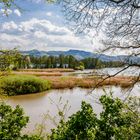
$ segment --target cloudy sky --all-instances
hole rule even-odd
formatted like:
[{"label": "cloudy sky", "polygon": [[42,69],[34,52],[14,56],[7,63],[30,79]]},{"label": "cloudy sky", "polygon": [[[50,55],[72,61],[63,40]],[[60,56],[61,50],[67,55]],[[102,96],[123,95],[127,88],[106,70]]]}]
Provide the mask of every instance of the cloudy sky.
[{"label": "cloudy sky", "polygon": [[22,9],[15,8],[7,11],[9,15],[8,17],[3,14],[3,10],[1,4],[0,7],[0,46],[2,49],[5,48],[13,48],[15,47],[21,50],[30,50],[35,49],[48,51],[51,50],[63,50],[75,49],[79,50],[92,51],[99,45],[97,40],[93,38],[92,39],[88,36],[86,35],[76,35],[67,27],[65,19],[62,12],[61,11],[61,7],[59,7],[53,4],[48,4],[42,0],[15,0],[16,4]]}]

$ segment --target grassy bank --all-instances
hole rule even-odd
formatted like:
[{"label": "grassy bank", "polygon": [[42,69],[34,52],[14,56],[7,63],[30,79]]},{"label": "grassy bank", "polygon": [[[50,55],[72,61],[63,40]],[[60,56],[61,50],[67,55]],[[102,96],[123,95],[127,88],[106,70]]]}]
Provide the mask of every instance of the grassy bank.
[{"label": "grassy bank", "polygon": [[44,91],[50,89],[50,82],[34,76],[20,75],[15,75],[11,76],[6,76],[0,79],[0,90],[2,94],[9,95],[9,96],[14,95],[19,95],[23,94],[36,93]]}]

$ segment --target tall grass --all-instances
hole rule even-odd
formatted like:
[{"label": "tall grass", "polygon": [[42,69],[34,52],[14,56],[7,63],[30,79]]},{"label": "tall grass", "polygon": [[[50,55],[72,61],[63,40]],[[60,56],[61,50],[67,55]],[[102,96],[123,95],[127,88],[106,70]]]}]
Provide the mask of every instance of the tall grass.
[{"label": "tall grass", "polygon": [[47,68],[45,69],[20,69],[17,71],[26,72],[73,72],[76,70],[69,68]]},{"label": "tall grass", "polygon": [[90,88],[109,85],[117,86],[126,87],[126,88],[132,86],[134,79],[133,77],[119,77],[121,76],[116,77],[112,77],[104,81],[103,80],[101,77],[94,77],[80,78],[67,76],[65,77],[43,77],[41,78],[29,75],[12,75],[8,76],[4,76],[4,77],[0,79],[0,92],[2,91],[3,94],[10,95],[14,95],[27,94],[41,92],[50,89],[61,89],[78,87],[85,88]]},{"label": "tall grass", "polygon": [[34,72],[30,71],[16,72],[15,71],[10,74],[23,75],[28,75],[41,76],[62,76],[62,73],[58,72]]},{"label": "tall grass", "polygon": [[[72,77],[68,76],[70,77],[47,77],[47,78],[51,83],[51,88],[53,89],[57,89],[72,88],[76,87],[87,88],[92,88],[104,86],[110,85],[113,86],[119,86],[125,88],[129,87],[133,85],[134,81],[133,77],[119,77],[121,76],[116,77],[112,77],[105,80],[104,81],[102,77],[88,77],[84,78]],[[45,80],[45,77],[44,78]]]},{"label": "tall grass", "polygon": [[21,75],[15,75],[11,76],[3,77],[4,78],[0,79],[0,90],[2,94],[5,94],[10,96],[14,95],[18,95],[25,94],[41,92],[46,90],[50,89],[50,85],[51,86],[49,81],[33,76]]}]

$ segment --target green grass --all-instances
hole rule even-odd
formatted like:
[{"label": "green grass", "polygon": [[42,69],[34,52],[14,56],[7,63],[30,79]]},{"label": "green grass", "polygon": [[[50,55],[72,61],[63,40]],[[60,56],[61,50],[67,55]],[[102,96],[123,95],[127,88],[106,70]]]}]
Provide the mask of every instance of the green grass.
[{"label": "green grass", "polygon": [[51,86],[49,81],[33,76],[25,75],[12,75],[10,76],[4,77],[1,79],[0,80],[0,92],[3,94],[10,95],[8,96],[17,95],[28,94],[32,93],[36,93],[48,90]]}]

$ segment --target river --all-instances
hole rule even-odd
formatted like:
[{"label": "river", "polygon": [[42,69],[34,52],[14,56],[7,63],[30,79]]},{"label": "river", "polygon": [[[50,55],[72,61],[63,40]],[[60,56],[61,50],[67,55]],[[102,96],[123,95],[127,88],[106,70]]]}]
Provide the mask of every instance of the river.
[{"label": "river", "polygon": [[[86,69],[82,71],[78,70],[74,72],[66,72],[62,74],[65,76],[72,75],[80,77],[96,75],[113,75],[118,72],[125,68],[126,67],[119,67],[117,68],[110,68],[94,69]],[[129,67],[129,68],[119,73],[118,75],[125,76],[139,76],[140,70],[140,68],[138,67]]]},{"label": "river", "polygon": [[[7,103],[8,104],[14,107],[18,104],[19,105],[24,109],[26,115],[30,116],[30,121],[25,130],[24,128],[24,132],[32,132],[34,129],[36,124],[39,124],[43,122],[43,124],[47,127],[46,129],[49,133],[50,128],[56,127],[55,126],[50,120],[50,118],[48,121],[43,121],[44,116],[44,114],[48,114],[48,111],[51,116],[56,116],[58,113],[58,107],[61,111],[66,103],[67,103],[67,110],[65,110],[66,114],[66,118],[80,109],[81,101],[85,101],[91,104],[95,112],[98,114],[101,112],[102,108],[100,104],[98,102],[99,97],[103,94],[105,94],[102,87],[94,90],[88,89],[75,88],[73,89],[57,90],[53,90],[47,91],[43,93],[24,95],[8,97],[4,99]],[[118,97],[122,99],[123,99],[128,95],[127,90],[129,89],[122,90],[120,87],[108,86],[103,88],[107,93],[112,92],[114,97]],[[139,85],[135,85],[131,92],[131,95],[135,95],[139,97],[140,89]],[[57,122],[59,117],[57,115]]]}]

